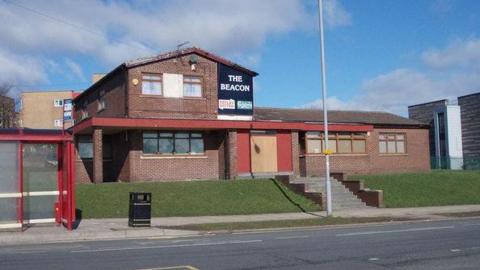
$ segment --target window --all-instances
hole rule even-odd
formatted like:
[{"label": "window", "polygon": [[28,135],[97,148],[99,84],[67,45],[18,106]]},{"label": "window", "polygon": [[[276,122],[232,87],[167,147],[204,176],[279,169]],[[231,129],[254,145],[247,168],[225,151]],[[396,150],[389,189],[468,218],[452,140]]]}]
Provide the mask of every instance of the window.
[{"label": "window", "polygon": [[104,110],[106,106],[106,101],[104,97],[105,96],[105,92],[106,91],[102,90],[99,92],[99,96],[97,104],[97,112],[100,111]]},{"label": "window", "polygon": [[81,159],[88,158],[93,158],[93,145],[91,136],[79,136],[78,139],[77,146],[78,154]]},{"label": "window", "polygon": [[151,95],[162,95],[162,76],[159,74],[143,74],[142,77],[142,94]]},{"label": "window", "polygon": [[176,132],[154,131],[144,131],[143,134],[143,153],[150,154],[164,154],[168,155],[175,154],[204,154],[204,145],[203,134],[199,132]]},{"label": "window", "polygon": [[63,99],[55,99],[54,102],[54,107],[63,107]]},{"label": "window", "polygon": [[[366,153],[366,133],[342,133],[329,133],[329,143],[328,149],[335,153],[347,154],[352,153]],[[323,133],[319,132],[306,132],[306,148],[308,154],[314,154],[321,153],[325,150],[324,143],[324,137]]]},{"label": "window", "polygon": [[202,97],[202,85],[201,78],[196,76],[185,76],[187,75],[183,76],[183,96],[186,97]]},{"label": "window", "polygon": [[63,127],[63,121],[60,119],[55,119],[54,122],[54,127]]},{"label": "window", "polygon": [[399,133],[400,134],[392,133],[383,133],[379,135],[379,152],[383,154],[401,154],[406,153],[406,147],[405,142],[406,138],[405,134]]}]

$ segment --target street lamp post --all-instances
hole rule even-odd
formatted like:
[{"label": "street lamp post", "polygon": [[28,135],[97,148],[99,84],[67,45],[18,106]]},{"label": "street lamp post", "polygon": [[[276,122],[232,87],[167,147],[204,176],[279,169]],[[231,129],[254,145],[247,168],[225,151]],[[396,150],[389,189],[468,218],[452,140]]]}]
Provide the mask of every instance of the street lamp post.
[{"label": "street lamp post", "polygon": [[325,182],[326,204],[326,208],[327,216],[330,216],[332,213],[332,196],[331,192],[330,169],[330,160],[329,156],[332,152],[327,148],[329,147],[328,128],[328,122],[327,99],[326,72],[325,58],[324,39],[323,11],[323,0],[318,0],[319,23],[320,35],[321,66],[322,95],[323,103],[323,112],[324,134],[324,139],[325,171]]}]

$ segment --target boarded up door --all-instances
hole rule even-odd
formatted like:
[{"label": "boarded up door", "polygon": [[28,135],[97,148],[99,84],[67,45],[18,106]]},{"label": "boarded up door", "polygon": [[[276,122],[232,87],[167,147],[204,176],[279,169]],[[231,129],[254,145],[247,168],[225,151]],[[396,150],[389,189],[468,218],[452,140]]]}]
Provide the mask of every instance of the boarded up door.
[{"label": "boarded up door", "polygon": [[252,173],[256,173],[277,172],[277,140],[276,135],[251,135],[251,163]]}]

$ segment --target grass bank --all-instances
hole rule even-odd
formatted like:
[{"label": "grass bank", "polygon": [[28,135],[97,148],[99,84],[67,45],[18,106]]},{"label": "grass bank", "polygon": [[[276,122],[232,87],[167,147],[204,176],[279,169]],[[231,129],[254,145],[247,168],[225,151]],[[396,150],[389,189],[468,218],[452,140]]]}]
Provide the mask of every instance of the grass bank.
[{"label": "grass bank", "polygon": [[480,171],[458,171],[437,170],[425,173],[412,173],[392,174],[357,176],[351,178],[356,179],[363,179],[366,188],[383,190],[384,194],[385,207],[411,207],[434,206],[451,205],[474,204],[480,204]]},{"label": "grass bank", "polygon": [[77,184],[76,189],[76,196],[77,208],[81,210],[82,218],[109,218],[128,217],[128,206],[129,192],[152,192],[152,216],[157,217],[180,216],[227,215],[244,214],[278,213],[287,212],[314,211],[320,210],[318,206],[304,197],[293,193],[280,183],[273,180],[237,180],[233,181],[205,181],[183,182],[135,183]]}]

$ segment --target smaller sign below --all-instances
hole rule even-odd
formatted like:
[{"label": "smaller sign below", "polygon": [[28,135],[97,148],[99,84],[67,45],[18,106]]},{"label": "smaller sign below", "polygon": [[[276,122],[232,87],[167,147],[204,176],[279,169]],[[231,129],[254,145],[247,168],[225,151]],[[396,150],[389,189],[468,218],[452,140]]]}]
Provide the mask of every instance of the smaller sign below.
[{"label": "smaller sign below", "polygon": [[228,109],[232,109],[235,110],[235,100],[231,99],[225,100],[227,99],[219,99],[218,102],[218,106],[220,110]]},{"label": "smaller sign below", "polygon": [[253,109],[253,105],[252,101],[250,101],[238,100],[237,103],[237,108],[240,109],[244,109],[251,110]]},{"label": "smaller sign below", "polygon": [[72,111],[64,111],[63,118],[64,121],[71,121],[72,119]]},{"label": "smaller sign below", "polygon": [[64,106],[63,107],[64,111],[72,111],[73,107],[72,109],[73,105],[72,107],[72,99],[64,99],[64,104],[63,102]]}]

